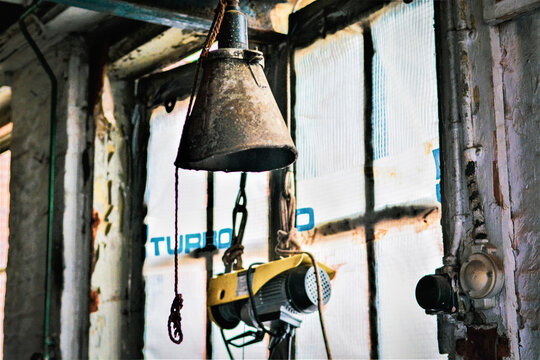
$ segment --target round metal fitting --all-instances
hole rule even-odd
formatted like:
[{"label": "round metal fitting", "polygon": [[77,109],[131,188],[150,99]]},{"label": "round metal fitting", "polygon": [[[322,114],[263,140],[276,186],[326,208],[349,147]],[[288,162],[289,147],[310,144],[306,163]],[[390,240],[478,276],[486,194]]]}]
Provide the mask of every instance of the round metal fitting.
[{"label": "round metal fitting", "polygon": [[494,296],[502,289],[503,281],[503,270],[502,265],[499,260],[495,256],[481,252],[471,254],[466,262],[462,266],[460,270],[460,281],[462,289],[473,299],[480,299]]},{"label": "round metal fitting", "polygon": [[247,61],[249,63],[255,63],[259,64],[264,67],[264,60],[263,53],[259,51],[255,50],[246,49],[230,48],[219,48],[219,49],[212,51],[208,53],[208,57],[204,60],[203,65],[207,65],[211,61],[225,59],[229,60],[230,59]]}]

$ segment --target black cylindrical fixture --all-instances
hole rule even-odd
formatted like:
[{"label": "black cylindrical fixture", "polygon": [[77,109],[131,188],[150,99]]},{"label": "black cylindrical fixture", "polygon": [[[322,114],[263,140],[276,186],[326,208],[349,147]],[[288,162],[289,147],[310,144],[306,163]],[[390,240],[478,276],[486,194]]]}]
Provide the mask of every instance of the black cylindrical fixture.
[{"label": "black cylindrical fixture", "polygon": [[[287,295],[292,306],[297,311],[305,313],[309,313],[317,310],[317,306],[318,292],[315,277],[316,277],[314,267],[310,266],[299,266],[289,272],[287,282]],[[323,304],[325,304],[329,301],[331,293],[330,283],[330,279],[328,275],[324,270],[319,268],[320,277],[323,296]]]},{"label": "black cylindrical fixture", "polygon": [[248,41],[247,20],[245,14],[242,13],[238,5],[238,1],[229,1],[227,6],[225,12],[217,39],[218,39],[219,48],[225,48],[248,49]]},{"label": "black cylindrical fixture", "polygon": [[452,313],[456,311],[457,298],[455,292],[453,291],[449,277],[444,275],[427,275],[420,279],[416,288],[416,299],[419,305],[427,311],[430,312],[434,312],[443,311],[447,313]]}]

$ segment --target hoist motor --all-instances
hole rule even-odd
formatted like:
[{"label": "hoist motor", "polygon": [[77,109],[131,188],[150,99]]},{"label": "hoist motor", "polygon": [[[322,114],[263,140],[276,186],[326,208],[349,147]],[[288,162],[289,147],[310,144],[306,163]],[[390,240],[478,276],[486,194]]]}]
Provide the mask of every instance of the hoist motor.
[{"label": "hoist motor", "polygon": [[[317,310],[318,294],[315,271],[310,258],[302,254],[260,265],[250,269],[219,275],[210,281],[208,292],[208,310],[213,321],[220,327],[224,329],[231,329],[235,327],[242,321],[248,325],[258,328],[258,323],[279,320],[295,328],[301,325],[301,313],[310,313]],[[324,305],[329,301],[331,294],[330,280],[335,277],[335,271],[318,262],[323,301]]]}]

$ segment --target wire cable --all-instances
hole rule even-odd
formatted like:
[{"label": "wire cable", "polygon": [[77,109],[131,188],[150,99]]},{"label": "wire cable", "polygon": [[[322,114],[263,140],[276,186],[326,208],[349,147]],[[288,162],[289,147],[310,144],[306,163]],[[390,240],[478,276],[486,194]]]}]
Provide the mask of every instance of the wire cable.
[{"label": "wire cable", "polygon": [[280,255],[286,255],[305,254],[309,256],[311,260],[314,267],[316,279],[317,290],[318,294],[317,301],[317,305],[319,317],[320,324],[326,351],[328,360],[331,360],[332,358],[331,352],[326,331],[324,319],[322,310],[323,306],[323,301],[322,288],[320,276],[319,269],[318,265],[314,257],[311,253],[304,251],[293,250],[289,250],[279,249],[279,242],[275,249],[275,252]]},{"label": "wire cable", "polygon": [[234,358],[231,351],[229,344],[226,339],[224,332],[225,331],[221,328],[220,327],[220,332],[225,346],[230,360],[234,360]]}]

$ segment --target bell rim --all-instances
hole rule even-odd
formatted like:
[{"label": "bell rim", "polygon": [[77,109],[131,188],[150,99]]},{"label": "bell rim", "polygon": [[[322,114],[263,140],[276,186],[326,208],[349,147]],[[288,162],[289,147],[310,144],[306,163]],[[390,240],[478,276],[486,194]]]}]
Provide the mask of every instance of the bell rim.
[{"label": "bell rim", "polygon": [[[258,146],[249,145],[237,147],[231,149],[227,149],[199,159],[186,159],[181,155],[187,153],[179,149],[178,155],[174,163],[175,167],[190,170],[201,170],[212,171],[235,172],[261,172],[274,170],[284,168],[293,164],[298,158],[298,151],[294,145],[284,144],[286,145],[268,145]],[[286,151],[292,154],[292,160],[280,167],[266,167],[261,170],[231,170],[220,168],[211,169],[201,164],[203,162],[208,162],[209,159],[222,156],[238,154],[252,150],[273,150],[271,149]]]}]

